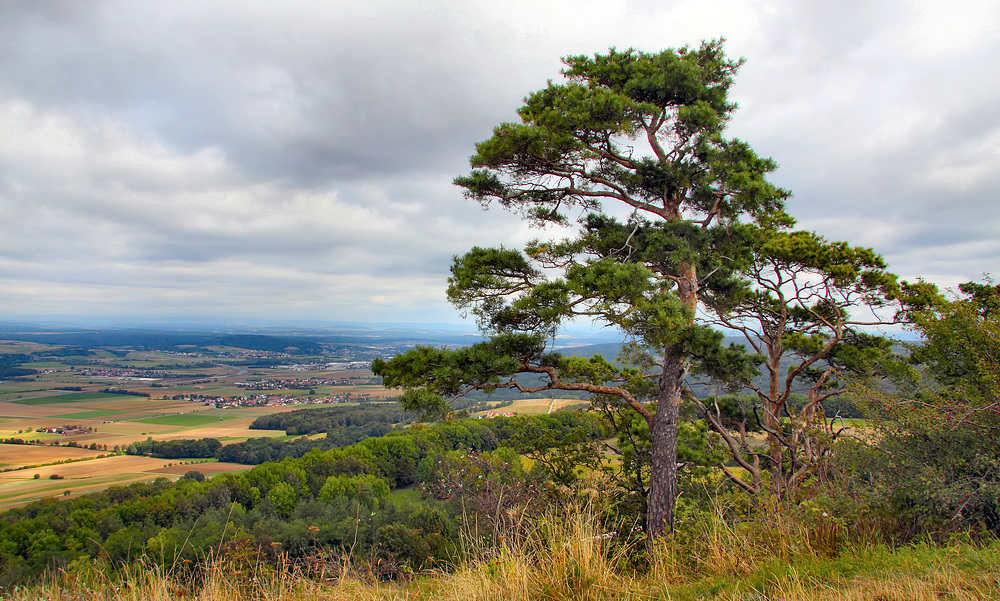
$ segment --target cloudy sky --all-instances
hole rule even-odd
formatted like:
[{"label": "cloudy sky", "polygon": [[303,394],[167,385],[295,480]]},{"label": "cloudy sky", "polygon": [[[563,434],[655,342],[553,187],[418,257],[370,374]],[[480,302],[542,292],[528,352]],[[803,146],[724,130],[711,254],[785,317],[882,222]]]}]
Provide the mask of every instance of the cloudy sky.
[{"label": "cloudy sky", "polygon": [[498,122],[513,120],[521,98],[558,76],[560,56],[627,48],[655,51],[725,36],[729,54],[747,59],[732,93],[741,107],[729,130],[781,164],[773,179],[796,194],[789,207],[802,227],[877,249],[897,273],[950,286],[994,271],[1000,254],[1000,82],[995,62],[1000,53],[1000,4],[993,0],[848,0],[837,2],[706,0],[614,1],[564,0],[290,1],[223,0],[121,1],[0,2],[0,319],[48,315],[261,320],[459,321],[443,296],[451,257],[477,244],[517,244],[538,235],[510,215],[465,201],[450,180],[467,171],[467,158]]}]

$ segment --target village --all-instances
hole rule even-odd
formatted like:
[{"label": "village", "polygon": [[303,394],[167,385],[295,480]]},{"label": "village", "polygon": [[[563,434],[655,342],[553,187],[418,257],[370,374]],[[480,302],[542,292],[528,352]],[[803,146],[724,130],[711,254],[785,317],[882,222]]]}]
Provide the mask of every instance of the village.
[{"label": "village", "polygon": [[233,383],[237,386],[251,390],[307,389],[319,386],[373,385],[380,385],[381,381],[377,378],[338,378],[308,377],[309,378],[273,379],[248,380]]},{"label": "village", "polygon": [[228,409],[254,407],[275,407],[296,405],[319,404],[354,403],[370,402],[374,399],[368,394],[356,394],[347,392],[315,397],[304,397],[289,395],[281,395],[259,394],[227,397],[197,394],[188,394],[174,395],[170,400],[181,400],[201,403],[206,406],[212,406],[218,409]]},{"label": "village", "polygon": [[112,378],[120,380],[129,380],[148,381],[164,379],[170,376],[169,371],[135,368],[98,367],[92,368],[87,367],[76,370],[79,375],[92,378]]}]

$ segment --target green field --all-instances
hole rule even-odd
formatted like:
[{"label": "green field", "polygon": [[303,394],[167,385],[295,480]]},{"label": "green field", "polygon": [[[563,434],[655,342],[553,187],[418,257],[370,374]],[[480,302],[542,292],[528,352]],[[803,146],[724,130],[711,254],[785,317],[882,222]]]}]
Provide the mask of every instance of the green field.
[{"label": "green field", "polygon": [[[117,397],[126,395],[116,395],[105,393],[95,392],[97,393],[74,393],[20,400],[12,401],[15,403],[23,405],[47,405],[78,402],[101,399],[113,399]],[[141,397],[134,397],[138,399]]]},{"label": "green field", "polygon": [[229,417],[225,417],[217,415],[193,414],[180,414],[134,420],[133,421],[140,423],[177,426],[197,426],[222,421],[225,419],[232,419],[237,416]]},{"label": "green field", "polygon": [[49,416],[48,419],[88,419],[121,415],[121,411],[96,410],[88,411],[71,413]]},{"label": "green field", "polygon": [[0,394],[9,395],[13,395],[21,393],[32,393],[40,391],[49,391],[54,388],[51,383],[42,381],[7,381],[0,384]]},{"label": "green field", "polygon": [[22,367],[34,369],[65,369],[69,367],[69,365],[58,361],[39,361],[37,362],[30,362],[21,364]]},{"label": "green field", "polygon": [[422,493],[415,487],[408,487],[406,488],[398,488],[391,491],[391,499],[398,505],[417,505],[423,500]]},{"label": "green field", "polygon": [[76,399],[76,400],[57,397],[42,397],[40,398],[18,400],[12,401],[17,404],[33,406],[44,405],[54,405],[68,403],[80,402],[89,399]]}]

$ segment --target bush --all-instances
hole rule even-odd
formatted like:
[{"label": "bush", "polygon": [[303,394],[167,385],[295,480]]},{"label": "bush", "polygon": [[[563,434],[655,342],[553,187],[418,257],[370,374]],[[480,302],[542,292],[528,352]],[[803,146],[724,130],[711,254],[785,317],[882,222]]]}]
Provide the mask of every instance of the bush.
[{"label": "bush", "polygon": [[899,535],[910,536],[967,529],[985,529],[1000,535],[1000,375],[1000,286],[971,284],[959,286],[966,297],[950,301],[940,300],[911,316],[913,327],[925,341],[912,347],[910,360],[920,368],[896,379],[895,394],[873,386],[857,388],[875,430],[874,443],[861,448],[849,468],[851,491],[867,501],[876,511],[895,524]]},{"label": "bush", "polygon": [[205,478],[204,474],[199,471],[195,470],[190,470],[183,475],[181,479],[184,480],[193,480],[199,482],[204,482]]}]

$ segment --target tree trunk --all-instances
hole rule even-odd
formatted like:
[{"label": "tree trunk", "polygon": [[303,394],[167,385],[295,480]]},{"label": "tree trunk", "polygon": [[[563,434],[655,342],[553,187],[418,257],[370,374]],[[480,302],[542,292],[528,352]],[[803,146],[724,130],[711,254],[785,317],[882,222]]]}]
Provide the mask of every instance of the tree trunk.
[{"label": "tree trunk", "polygon": [[[646,529],[648,548],[656,539],[673,530],[677,490],[677,446],[679,411],[683,382],[687,367],[682,350],[670,346],[665,349],[656,410],[650,421],[651,453],[652,453]],[[692,324],[697,309],[699,287],[696,267],[692,263],[683,262],[678,265],[681,277],[677,281],[679,299],[690,309],[690,319]]]},{"label": "tree trunk", "polygon": [[675,354],[672,349],[667,349],[667,355],[663,363],[663,371],[659,384],[659,392],[656,413],[651,417],[650,430],[652,453],[646,531],[648,544],[667,533],[672,531],[677,491],[677,427],[679,415],[679,405],[685,368],[684,360]]},{"label": "tree trunk", "polygon": [[764,410],[762,418],[763,424],[768,431],[766,435],[769,449],[772,492],[780,498],[784,496],[786,477],[784,463],[784,449],[782,443],[769,431],[782,432],[780,417],[784,405],[776,401],[782,398],[781,389],[781,367],[780,363],[784,350],[780,337],[784,327],[777,328],[777,332],[768,345],[770,357],[768,367],[769,375],[768,396],[761,399]]}]

